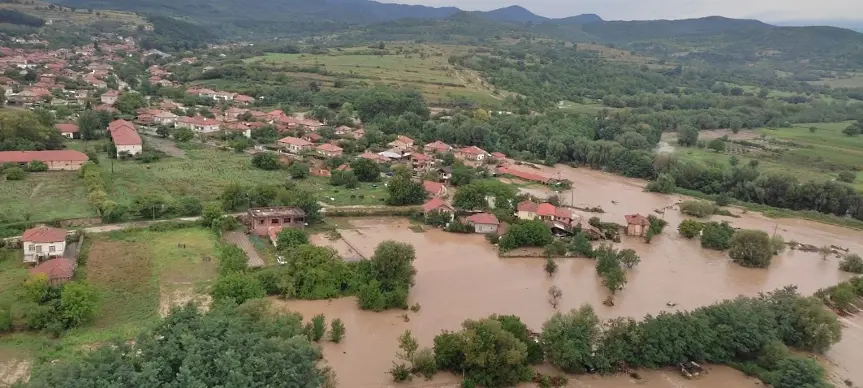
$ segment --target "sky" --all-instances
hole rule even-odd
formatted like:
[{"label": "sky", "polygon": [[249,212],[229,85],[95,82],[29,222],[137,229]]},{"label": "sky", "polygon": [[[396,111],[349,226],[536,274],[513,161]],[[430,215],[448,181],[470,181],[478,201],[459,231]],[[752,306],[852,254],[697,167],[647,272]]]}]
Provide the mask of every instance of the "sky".
[{"label": "sky", "polygon": [[539,15],[552,18],[558,18],[587,13],[596,13],[606,20],[682,19],[717,15],[736,18],[752,18],[767,21],[802,20],[834,20],[863,19],[863,0],[692,0],[581,0],[577,1],[571,0],[377,0],[382,2],[425,5],[432,6],[455,6],[464,10],[489,10],[514,5],[520,5]]}]

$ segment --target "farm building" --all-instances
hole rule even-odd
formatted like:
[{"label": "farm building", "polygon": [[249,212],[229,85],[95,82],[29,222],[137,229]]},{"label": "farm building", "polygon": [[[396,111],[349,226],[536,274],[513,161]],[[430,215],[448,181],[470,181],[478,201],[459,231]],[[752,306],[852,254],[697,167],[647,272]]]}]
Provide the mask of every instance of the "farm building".
[{"label": "farm building", "polygon": [[87,155],[78,151],[70,150],[50,150],[48,151],[6,151],[0,152],[0,165],[8,163],[24,166],[32,162],[37,161],[45,163],[50,171],[72,171],[80,169],[84,162],[88,161]]}]

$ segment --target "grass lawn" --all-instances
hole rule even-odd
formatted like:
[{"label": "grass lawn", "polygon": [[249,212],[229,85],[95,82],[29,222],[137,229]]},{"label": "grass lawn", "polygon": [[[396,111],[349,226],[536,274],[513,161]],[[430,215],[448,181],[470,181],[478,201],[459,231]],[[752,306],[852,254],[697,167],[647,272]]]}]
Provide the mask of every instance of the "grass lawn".
[{"label": "grass lawn", "polygon": [[577,113],[589,115],[594,115],[601,110],[606,109],[609,111],[615,111],[620,109],[618,108],[608,107],[599,102],[576,103],[571,101],[564,101],[558,104],[558,108],[562,111],[573,113]]},{"label": "grass lawn", "polygon": [[0,249],[0,305],[4,305],[15,301],[15,289],[28,277],[28,272],[26,268],[22,263],[22,250],[16,250]]},{"label": "grass lawn", "polygon": [[359,205],[385,205],[384,201],[388,198],[388,193],[383,181],[374,183],[360,183],[358,188],[352,189],[347,189],[342,186],[337,187],[329,185],[329,178],[311,177],[301,181],[298,181],[299,185],[315,194],[320,202],[330,205],[338,206]]},{"label": "grass lawn", "polygon": [[331,86],[336,79],[349,80],[348,84],[367,85],[381,84],[418,89],[431,101],[443,101],[455,98],[467,98],[487,106],[499,106],[503,96],[496,94],[491,86],[485,84],[476,73],[450,65],[447,60],[452,54],[467,53],[470,47],[464,46],[399,43],[388,43],[387,50],[394,54],[386,55],[365,54],[371,49],[360,47],[330,50],[327,54],[295,54],[269,53],[263,56],[246,59],[247,63],[254,62],[261,63],[283,71],[303,82],[314,80],[322,82],[326,86]]},{"label": "grass lawn", "polygon": [[[38,363],[74,356],[77,351],[113,338],[132,339],[142,329],[156,321],[165,303],[185,303],[176,298],[177,292],[189,296],[199,293],[216,277],[218,266],[216,251],[217,237],[210,231],[199,227],[165,232],[138,231],[88,235],[87,243],[88,257],[86,265],[79,267],[78,271],[99,293],[99,305],[95,322],[89,326],[68,331],[60,339],[53,339],[39,333],[23,332],[0,336],[0,358],[4,355],[35,359]],[[20,282],[26,275],[26,270],[10,267],[0,262],[0,302],[8,296],[7,284]],[[179,248],[176,244],[186,244],[185,248]]]},{"label": "grass lawn", "polygon": [[43,221],[87,217],[91,217],[96,215],[87,202],[87,192],[83,182],[78,176],[76,172],[47,172],[27,174],[23,181],[7,181],[0,184],[0,218],[4,218],[9,221]]},{"label": "grass lawn", "polygon": [[863,87],[863,73],[849,73],[849,77],[845,78],[837,78],[825,79],[817,81],[810,81],[809,83],[814,85],[829,86],[833,88],[858,88]]}]

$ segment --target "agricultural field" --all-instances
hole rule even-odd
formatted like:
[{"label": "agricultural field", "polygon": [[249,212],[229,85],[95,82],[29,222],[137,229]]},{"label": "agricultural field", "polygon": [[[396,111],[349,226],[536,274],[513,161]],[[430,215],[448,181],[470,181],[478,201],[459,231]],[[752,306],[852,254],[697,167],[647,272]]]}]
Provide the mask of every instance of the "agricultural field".
[{"label": "agricultural field", "polygon": [[[0,359],[33,359],[43,361],[73,357],[75,353],[116,337],[131,339],[144,327],[153,322],[173,305],[183,304],[191,300],[206,302],[205,287],[217,276],[218,264],[216,252],[217,237],[210,231],[199,227],[164,232],[136,231],[89,235],[83,252],[87,252],[87,262],[78,268],[78,275],[87,280],[99,293],[99,304],[95,322],[88,326],[72,330],[55,340],[39,333],[23,332],[0,336]],[[11,262],[0,262],[0,302],[5,298],[10,284],[12,291],[26,276],[26,270],[15,259]],[[185,243],[185,248],[177,247]]]},{"label": "agricultural field", "polygon": [[819,85],[828,86],[834,88],[859,88],[863,87],[863,73],[848,73],[848,77],[836,78],[824,79],[817,81],[810,81],[809,83],[813,85]]},{"label": "agricultural field", "polygon": [[[747,138],[755,143],[770,147],[769,151],[754,149],[736,145],[729,145],[730,150],[722,153],[691,147],[680,147],[670,138],[666,139],[675,149],[675,154],[682,159],[709,161],[726,164],[733,154],[742,163],[747,163],[751,160],[758,160],[760,168],[765,171],[780,173],[793,173],[798,179],[823,181],[835,179],[842,171],[857,171],[856,181],[852,185],[863,192],[863,174],[859,170],[863,169],[863,140],[860,136],[850,137],[841,132],[852,122],[797,124],[791,127],[762,129],[757,132],[743,132],[729,137]],[[698,138],[705,139],[710,138],[709,134],[703,134]],[[813,126],[815,131],[810,131]]]},{"label": "agricultural field", "polygon": [[381,84],[418,89],[432,102],[446,101],[455,98],[464,98],[476,101],[484,105],[497,106],[504,96],[501,92],[497,92],[474,72],[464,69],[459,69],[448,63],[449,56],[466,52],[471,48],[465,46],[403,44],[391,43],[386,47],[389,52],[399,54],[373,55],[372,50],[364,47],[331,50],[326,54],[279,54],[273,53],[263,56],[246,59],[246,63],[258,63],[285,70],[289,75],[308,82],[313,80],[322,82],[324,86],[332,86],[337,79],[345,80],[349,84]]},{"label": "agricultural field", "polygon": [[51,3],[39,1],[23,2],[28,4],[10,3],[0,3],[0,8],[12,9],[53,22],[64,21],[82,25],[92,24],[99,21],[117,22],[128,26],[147,25],[150,24],[134,13],[111,10],[97,9],[92,10],[84,9],[76,9],[73,11],[68,7],[57,7],[51,8]]},{"label": "agricultural field", "polygon": [[8,222],[31,221],[46,221],[58,219],[65,219],[91,217],[96,215],[87,202],[87,192],[83,182],[75,172],[47,172],[28,174],[22,181],[7,181],[0,184],[0,219]]},{"label": "agricultural field", "polygon": [[558,109],[568,113],[575,113],[593,115],[604,109],[611,111],[619,110],[619,108],[609,107],[602,104],[601,101],[581,103],[577,103],[570,101],[562,101],[558,103]]}]

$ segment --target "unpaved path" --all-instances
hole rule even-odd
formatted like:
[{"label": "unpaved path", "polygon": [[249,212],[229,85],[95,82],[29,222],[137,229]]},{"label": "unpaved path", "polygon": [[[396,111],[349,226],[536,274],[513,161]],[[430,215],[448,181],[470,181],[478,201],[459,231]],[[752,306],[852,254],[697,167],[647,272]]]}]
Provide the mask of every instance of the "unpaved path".
[{"label": "unpaved path", "polygon": [[30,361],[11,359],[13,360],[0,361],[0,388],[6,388],[19,381],[26,381],[29,379],[30,365]]},{"label": "unpaved path", "polygon": [[234,231],[224,233],[223,238],[227,241],[236,245],[242,249],[247,254],[248,260],[248,266],[251,268],[263,267],[265,265],[264,261],[251,242],[248,235],[242,232]]}]

